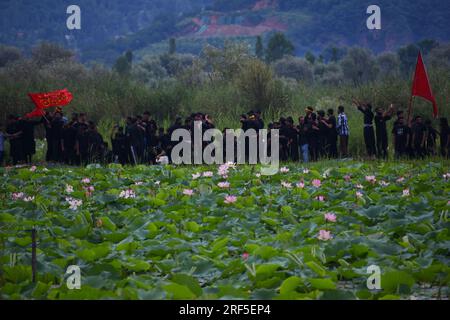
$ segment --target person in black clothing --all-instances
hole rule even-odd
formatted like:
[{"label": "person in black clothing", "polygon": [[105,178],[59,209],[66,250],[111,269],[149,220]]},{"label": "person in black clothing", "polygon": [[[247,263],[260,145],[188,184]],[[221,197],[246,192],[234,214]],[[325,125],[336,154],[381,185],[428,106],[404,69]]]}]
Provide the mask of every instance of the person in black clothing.
[{"label": "person in black clothing", "polygon": [[97,128],[93,122],[89,122],[89,129],[87,133],[88,135],[88,161],[91,163],[96,163],[101,161],[103,153],[104,153],[104,143],[103,138],[99,132],[98,133]]},{"label": "person in black clothing", "polygon": [[150,117],[150,114],[147,110],[143,115],[142,121],[142,125],[145,129],[145,134],[144,151],[145,155],[144,157],[146,162],[151,163],[155,163],[156,158],[155,147],[157,147],[157,142],[158,144],[156,133],[157,135],[157,125],[155,121]]},{"label": "person in black clothing", "polygon": [[255,120],[258,124],[258,129],[264,129],[264,122],[262,118],[262,114],[260,110],[256,111],[255,114],[256,120]]},{"label": "person in black clothing", "polygon": [[275,129],[279,129],[279,144],[280,150],[279,159],[282,161],[287,161],[289,157],[289,149],[288,144],[289,142],[287,129],[286,120],[284,117],[280,117],[279,121],[274,124],[275,125]]},{"label": "person in black clothing", "polygon": [[438,132],[433,128],[431,120],[427,119],[425,122],[426,133],[425,146],[425,151],[426,155],[431,156],[437,155],[436,154],[436,142],[438,134]]},{"label": "person in black clothing", "polygon": [[77,132],[76,149],[76,153],[78,160],[77,162],[83,166],[84,166],[89,163],[89,131],[87,126],[83,125],[81,125],[80,127],[79,125]]},{"label": "person in black clothing", "polygon": [[329,124],[329,128],[327,136],[327,140],[329,147],[329,151],[328,156],[333,159],[338,157],[337,141],[338,141],[337,123],[336,118],[334,115],[334,110],[332,109],[328,109],[327,113],[328,117],[327,123]]},{"label": "person in black clothing", "polygon": [[45,135],[47,148],[46,151],[46,156],[45,160],[48,162],[52,160],[53,158],[53,153],[52,146],[53,148],[52,139],[52,129],[51,125],[52,117],[50,113],[49,112],[45,112],[45,114],[42,119],[41,122],[43,123],[45,130]]},{"label": "person in black clothing", "polygon": [[302,116],[298,118],[299,123],[297,127],[298,133],[299,138],[298,139],[300,150],[304,164],[309,162],[309,141],[309,136],[310,124],[306,122],[304,117]]},{"label": "person in black clothing", "polygon": [[9,140],[10,148],[10,156],[12,159],[13,165],[17,165],[20,162],[24,160],[22,142],[22,129],[19,122],[17,117],[13,115],[8,116],[8,120],[6,128],[6,136]]},{"label": "person in black clothing", "polygon": [[450,130],[447,118],[440,118],[440,129],[439,133],[440,139],[440,152],[443,157],[445,157],[449,158],[450,156]]},{"label": "person in black clothing", "polygon": [[139,123],[137,118],[133,117],[127,117],[127,125],[125,131],[125,133],[128,139],[130,147],[130,158],[134,164],[140,163],[142,159],[144,147],[144,138],[145,130]]},{"label": "person in black clothing", "polygon": [[425,125],[423,123],[422,118],[421,116],[417,116],[414,118],[414,122],[411,128],[412,134],[412,143],[413,153],[415,157],[423,158],[425,154],[426,129]]},{"label": "person in black clothing", "polygon": [[316,113],[311,113],[309,117],[305,117],[305,121],[307,121],[308,131],[307,136],[310,154],[310,157],[311,161],[317,161],[319,157],[319,130],[318,124],[317,117]]},{"label": "person in black clothing", "polygon": [[318,132],[318,144],[319,156],[322,158],[326,158],[329,153],[329,149],[328,140],[329,131],[331,127],[327,120],[325,116],[325,112],[322,110],[317,111],[318,116],[318,120],[317,118],[319,131]]},{"label": "person in black clothing", "polygon": [[88,131],[89,125],[88,127],[87,117],[86,113],[79,113],[77,120],[73,125],[73,126],[76,131],[76,141],[75,145],[76,157],[75,164],[80,165],[82,160],[84,164],[88,162],[88,153],[86,132]]},{"label": "person in black clothing", "polygon": [[373,125],[374,113],[372,112],[372,108],[371,104],[363,104],[357,100],[353,100],[353,102],[357,107],[357,109],[363,113],[364,117],[364,139],[366,147],[367,155],[371,158],[375,156],[376,152],[375,141],[375,137]]},{"label": "person in black clothing", "polygon": [[376,131],[377,155],[387,160],[388,156],[388,138],[386,122],[390,120],[394,109],[394,106],[391,104],[388,111],[384,112],[383,108],[377,108],[375,118],[374,116]]},{"label": "person in black clothing", "polygon": [[63,159],[63,130],[64,122],[63,117],[61,112],[55,112],[52,119],[51,124],[51,134],[52,152],[52,156],[51,160],[57,162],[61,162]]},{"label": "person in black clothing", "polygon": [[295,162],[299,160],[299,148],[298,135],[298,131],[296,127],[294,125],[294,121],[292,117],[288,117],[286,120],[286,125],[285,134],[288,141],[287,148],[288,146],[288,155],[291,160]]},{"label": "person in black clothing", "polygon": [[407,155],[408,148],[410,136],[410,128],[404,123],[404,119],[401,117],[396,120],[392,131],[395,153],[395,158],[398,159],[406,155]]},{"label": "person in black clothing", "polygon": [[128,141],[126,136],[123,131],[123,127],[115,126],[113,132],[113,136],[111,140],[112,141],[113,157],[115,162],[119,162],[120,164],[124,165],[128,163],[128,149],[129,151]]},{"label": "person in black clothing", "polygon": [[76,149],[77,131],[76,126],[78,119],[78,114],[73,114],[70,122],[66,123],[63,127],[62,137],[63,141],[63,159],[65,164],[72,165],[77,165]]},{"label": "person in black clothing", "polygon": [[36,153],[36,148],[35,137],[34,132],[35,126],[41,124],[41,121],[35,121],[27,119],[19,119],[19,125],[21,129],[22,133],[22,138],[23,156],[25,163],[31,163],[33,155]]}]

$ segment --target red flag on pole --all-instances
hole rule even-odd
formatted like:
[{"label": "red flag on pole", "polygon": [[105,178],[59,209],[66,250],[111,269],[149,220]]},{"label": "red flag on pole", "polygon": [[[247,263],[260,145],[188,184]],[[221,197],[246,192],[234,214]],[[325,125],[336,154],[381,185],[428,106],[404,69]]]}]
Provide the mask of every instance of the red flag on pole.
[{"label": "red flag on pole", "polygon": [[39,93],[35,94],[31,93],[28,94],[36,106],[34,110],[26,115],[27,118],[36,117],[42,116],[45,113],[43,109],[51,107],[65,106],[69,104],[72,100],[74,96],[66,89],[45,93]]},{"label": "red flag on pole", "polygon": [[433,104],[433,116],[436,118],[438,115],[438,109],[436,101],[433,95],[427,74],[425,66],[423,62],[422,56],[419,51],[415,72],[412,89],[412,97],[416,96],[421,97],[429,101]]}]

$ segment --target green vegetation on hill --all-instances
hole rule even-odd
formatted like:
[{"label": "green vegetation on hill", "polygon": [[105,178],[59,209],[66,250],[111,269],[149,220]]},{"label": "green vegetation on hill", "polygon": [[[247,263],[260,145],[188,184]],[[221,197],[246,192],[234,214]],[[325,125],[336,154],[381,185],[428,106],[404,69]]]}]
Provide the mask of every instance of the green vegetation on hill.
[{"label": "green vegetation on hill", "polygon": [[[369,1],[351,0],[342,1],[328,0],[317,1],[275,0],[270,1],[244,0],[223,1],[189,0],[168,1],[164,0],[103,1],[81,0],[77,1],[82,13],[82,29],[70,31],[66,28],[66,8],[73,3],[67,0],[44,0],[37,2],[10,0],[0,2],[0,43],[16,46],[28,50],[42,40],[58,43],[75,50],[82,61],[99,61],[112,65],[117,57],[127,50],[145,50],[149,52],[156,46],[172,37],[187,37],[186,46],[181,42],[178,51],[197,54],[201,51],[201,47],[189,45],[189,41],[198,42],[196,33],[200,27],[192,23],[193,18],[209,20],[212,16],[218,17],[218,25],[234,25],[236,30],[244,26],[254,27],[270,19],[271,25],[284,26],[287,37],[295,44],[297,55],[302,55],[308,50],[318,53],[330,46],[343,46],[360,45],[379,52],[386,50],[394,50],[403,45],[425,38],[432,38],[441,41],[449,41],[448,26],[450,7],[449,1],[425,0],[410,1],[406,0],[381,0],[376,3],[382,8],[382,31],[369,31],[366,27],[366,8],[373,3]],[[206,38],[224,38],[249,36],[244,33],[232,34],[224,33]],[[264,33],[265,41],[270,35],[270,31],[277,31],[273,28]],[[211,27],[211,22],[204,22],[204,27]]]}]

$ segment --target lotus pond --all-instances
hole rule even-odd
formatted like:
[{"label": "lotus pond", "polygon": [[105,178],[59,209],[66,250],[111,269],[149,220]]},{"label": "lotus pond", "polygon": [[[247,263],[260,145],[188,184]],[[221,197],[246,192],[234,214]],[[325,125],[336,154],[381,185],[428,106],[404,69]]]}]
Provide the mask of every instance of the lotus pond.
[{"label": "lotus pond", "polygon": [[[116,165],[106,167],[92,166],[85,168],[57,167],[0,168],[0,299],[448,299],[450,276],[450,235],[449,231],[450,185],[449,162],[395,162],[323,162],[305,167],[299,164],[286,165],[275,176],[261,176],[257,166],[194,166],[190,167],[152,166],[123,167]],[[81,269],[81,289],[68,290],[66,270],[73,264]],[[380,269],[380,289],[367,289],[368,267],[374,265]],[[36,250],[36,282],[32,281],[32,244],[31,231],[34,227],[37,233]]]}]

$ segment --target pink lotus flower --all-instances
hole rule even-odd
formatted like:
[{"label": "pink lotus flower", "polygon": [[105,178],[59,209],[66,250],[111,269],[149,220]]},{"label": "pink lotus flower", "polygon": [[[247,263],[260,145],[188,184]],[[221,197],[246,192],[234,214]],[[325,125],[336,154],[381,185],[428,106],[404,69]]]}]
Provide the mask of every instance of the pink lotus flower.
[{"label": "pink lotus flower", "polygon": [[184,195],[191,196],[195,193],[194,192],[192,189],[184,189],[183,192]]},{"label": "pink lotus flower", "polygon": [[30,197],[25,197],[24,196],[23,201],[27,202],[31,202],[34,201],[35,197],[33,196],[28,196]]},{"label": "pink lotus flower", "polygon": [[410,190],[408,189],[404,189],[403,192],[402,196],[403,194],[403,198],[404,197],[410,196]]},{"label": "pink lotus flower", "polygon": [[222,176],[223,178],[227,178],[229,171],[230,168],[235,169],[236,165],[235,163],[231,162],[227,162],[227,163],[220,165],[218,169],[218,175]]},{"label": "pink lotus flower", "polygon": [[225,189],[230,187],[230,183],[228,182],[219,182],[218,185],[219,188],[221,188]]},{"label": "pink lotus flower", "polygon": [[376,180],[375,176],[366,176],[365,178],[367,182],[371,183],[375,183],[376,181]]},{"label": "pink lotus flower", "polygon": [[136,198],[136,194],[135,193],[132,189],[129,189],[121,191],[120,195],[119,193],[119,198],[128,199],[132,198]]},{"label": "pink lotus flower", "polygon": [[321,202],[324,202],[325,201],[325,197],[322,195],[320,195],[315,198],[315,199]]},{"label": "pink lotus flower", "polygon": [[312,185],[317,188],[319,188],[321,185],[321,181],[319,179],[316,179],[312,180]]},{"label": "pink lotus flower", "polygon": [[400,177],[396,180],[397,183],[401,183],[406,179],[404,177]]},{"label": "pink lotus flower", "polygon": [[88,178],[84,178],[80,181],[84,184],[90,184],[91,182],[92,181]]},{"label": "pink lotus flower", "polygon": [[345,181],[349,182],[351,180],[351,176],[350,175],[346,175],[343,177]]},{"label": "pink lotus flower", "polygon": [[327,241],[331,239],[332,237],[331,232],[326,230],[320,230],[318,235],[318,239],[323,241]]},{"label": "pink lotus flower", "polygon": [[447,173],[443,175],[443,177],[445,180],[449,180],[450,178],[450,173]]},{"label": "pink lotus flower", "polygon": [[37,168],[36,166],[32,166],[30,169],[31,172],[35,172]]},{"label": "pink lotus flower", "polygon": [[299,181],[296,185],[298,188],[303,189],[305,186],[305,184],[302,180],[300,183]]},{"label": "pink lotus flower", "polygon": [[282,181],[281,184],[282,186],[289,189],[290,188],[292,188],[292,184],[284,181]]},{"label": "pink lotus flower", "polygon": [[11,198],[16,201],[16,200],[23,199],[25,195],[24,194],[23,192],[19,192],[17,193],[12,193]]},{"label": "pink lotus flower", "polygon": [[209,171],[203,173],[203,177],[212,177],[213,176],[213,172]]},{"label": "pink lotus flower", "polygon": [[358,198],[362,198],[363,197],[363,193],[362,193],[358,191],[356,193],[356,197]]},{"label": "pink lotus flower", "polygon": [[66,185],[65,192],[66,190],[66,193],[70,194],[74,192],[73,186],[69,185]]},{"label": "pink lotus flower", "polygon": [[242,259],[245,260],[247,260],[249,257],[249,253],[245,252],[242,254]]},{"label": "pink lotus flower", "polygon": [[201,173],[194,173],[196,174],[192,174],[192,179],[195,180],[201,177]]},{"label": "pink lotus flower", "polygon": [[83,204],[82,200],[75,199],[73,198],[68,197],[67,196],[66,201],[69,205],[69,208],[74,211],[76,211],[80,205],[81,206]]},{"label": "pink lotus flower", "polygon": [[91,197],[94,191],[95,190],[93,186],[86,186],[88,187],[84,187],[86,194],[86,196]]},{"label": "pink lotus flower", "polygon": [[331,213],[326,213],[324,216],[325,220],[331,222],[336,222],[336,220],[337,218],[335,214]]},{"label": "pink lotus flower", "polygon": [[288,173],[289,172],[289,168],[285,167],[281,167],[283,168],[280,168],[280,172],[283,173]]},{"label": "pink lotus flower", "polygon": [[224,203],[227,204],[231,204],[236,202],[237,201],[237,197],[233,195],[227,195],[225,198]]}]

